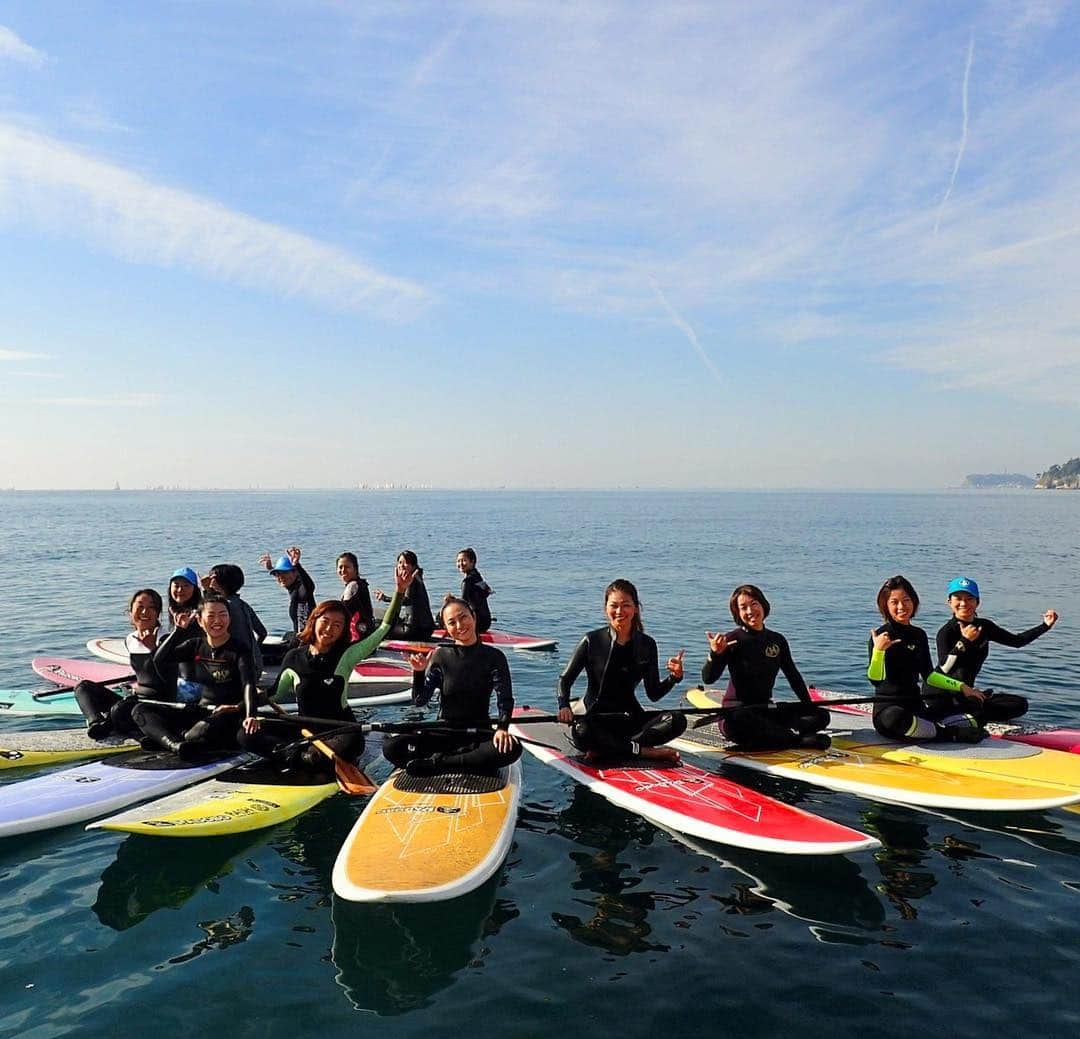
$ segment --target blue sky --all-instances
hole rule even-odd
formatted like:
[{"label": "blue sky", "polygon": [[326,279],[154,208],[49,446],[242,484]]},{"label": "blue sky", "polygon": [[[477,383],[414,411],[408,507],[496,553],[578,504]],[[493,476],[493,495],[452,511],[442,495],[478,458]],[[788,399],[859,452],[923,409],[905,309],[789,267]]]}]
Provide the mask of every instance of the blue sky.
[{"label": "blue sky", "polygon": [[0,11],[0,487],[335,486],[388,482],[449,486],[936,487],[957,484],[968,471],[1037,471],[1080,452],[1080,8],[1066,3],[570,3],[495,0],[455,3],[13,0]]}]

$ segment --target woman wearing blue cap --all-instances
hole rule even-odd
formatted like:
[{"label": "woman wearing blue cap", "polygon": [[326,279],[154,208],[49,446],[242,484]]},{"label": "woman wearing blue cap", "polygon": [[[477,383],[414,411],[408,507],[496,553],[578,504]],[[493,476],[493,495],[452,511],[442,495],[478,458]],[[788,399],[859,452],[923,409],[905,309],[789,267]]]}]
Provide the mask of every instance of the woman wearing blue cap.
[{"label": "woman wearing blue cap", "polygon": [[[1052,628],[1058,620],[1058,613],[1052,609],[1046,610],[1042,623],[1021,633],[1007,631],[992,621],[977,616],[980,594],[977,583],[968,577],[955,577],[948,586],[946,599],[954,616],[937,632],[936,643],[940,671],[972,687],[989,653],[989,643],[994,642],[1014,648],[1026,646]],[[1023,697],[1007,694],[985,694],[978,711],[985,721],[1005,721],[1019,716],[1026,712],[1029,703]]]},{"label": "woman wearing blue cap", "polygon": [[[178,614],[188,614],[197,610],[201,602],[200,582],[196,571],[190,565],[176,569],[171,576],[168,588],[168,610],[171,623],[176,627]],[[191,633],[198,634],[199,629]]]},{"label": "woman wearing blue cap", "polygon": [[306,626],[309,616],[316,606],[314,581],[300,563],[302,549],[292,545],[285,554],[273,562],[269,554],[264,552],[259,561],[267,570],[290,595],[289,612],[294,637]]}]

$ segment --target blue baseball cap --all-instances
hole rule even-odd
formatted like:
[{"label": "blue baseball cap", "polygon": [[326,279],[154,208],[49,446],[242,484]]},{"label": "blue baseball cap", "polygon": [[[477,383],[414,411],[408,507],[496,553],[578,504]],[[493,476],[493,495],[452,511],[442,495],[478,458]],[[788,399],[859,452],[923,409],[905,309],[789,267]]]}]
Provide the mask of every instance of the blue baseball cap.
[{"label": "blue baseball cap", "polygon": [[978,600],[980,596],[978,585],[975,581],[969,578],[960,576],[955,578],[949,583],[947,591],[947,597],[957,593],[966,593]]},{"label": "blue baseball cap", "polygon": [[181,567],[171,575],[170,580],[181,579],[186,581],[198,589],[199,586],[199,579],[195,570],[191,567]]},{"label": "blue baseball cap", "polygon": [[275,574],[281,572],[290,572],[297,569],[287,555],[279,558],[273,567],[269,571],[270,574]]}]

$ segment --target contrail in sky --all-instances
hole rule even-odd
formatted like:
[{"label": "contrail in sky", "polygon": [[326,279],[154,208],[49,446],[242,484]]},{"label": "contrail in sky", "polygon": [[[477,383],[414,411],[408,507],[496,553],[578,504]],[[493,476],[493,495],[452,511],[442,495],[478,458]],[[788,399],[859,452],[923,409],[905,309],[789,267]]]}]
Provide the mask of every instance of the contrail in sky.
[{"label": "contrail in sky", "polygon": [[973,60],[974,36],[970,38],[962,86],[962,130],[959,145],[947,190],[941,201],[935,221],[933,233],[937,235],[944,209],[951,195],[966,147],[968,132],[969,113],[968,108],[968,93],[970,74]]},{"label": "contrail in sky", "polygon": [[654,278],[650,277],[650,284],[657,298],[673,322],[685,335],[705,365],[719,382],[723,382],[722,374],[703,349],[693,328],[672,306]]}]

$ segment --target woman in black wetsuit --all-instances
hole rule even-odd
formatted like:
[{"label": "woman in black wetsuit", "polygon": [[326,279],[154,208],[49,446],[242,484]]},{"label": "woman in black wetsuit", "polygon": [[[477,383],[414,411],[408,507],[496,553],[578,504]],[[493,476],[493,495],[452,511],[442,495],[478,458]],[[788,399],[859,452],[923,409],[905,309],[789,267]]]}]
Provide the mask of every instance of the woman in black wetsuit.
[{"label": "woman in black wetsuit", "polygon": [[[490,772],[516,761],[522,754],[521,744],[507,732],[514,704],[509,666],[502,651],[479,641],[475,618],[468,603],[448,594],[441,611],[446,629],[455,645],[438,647],[432,653],[418,652],[409,656],[413,669],[413,704],[425,706],[437,691],[440,696],[439,720],[447,722],[447,731],[420,730],[383,740],[383,754],[390,762],[413,775],[432,775],[445,772]],[[494,693],[498,715],[495,731],[490,734],[490,699]],[[481,729],[484,734],[470,735],[453,729]]]},{"label": "woman in black wetsuit", "polygon": [[[919,597],[910,582],[900,574],[886,580],[879,590],[876,602],[885,623],[870,632],[867,676],[875,688],[875,694],[895,702],[874,704],[873,720],[875,729],[884,736],[906,742],[933,741],[975,743],[986,735],[978,710],[984,696],[982,692],[932,667],[926,632],[911,623],[919,607]],[[928,688],[924,697],[924,682]],[[938,690],[947,695],[935,695]]]},{"label": "woman in black wetsuit", "polygon": [[344,586],[341,598],[350,614],[350,633],[353,640],[358,640],[375,629],[373,609],[368,581],[359,572],[358,559],[353,552],[344,552],[336,559],[336,571]]},{"label": "woman in black wetsuit", "polygon": [[[387,635],[396,617],[409,581],[402,566],[395,575],[396,591],[379,627],[362,640],[353,641],[350,636],[347,607],[338,600],[324,601],[313,610],[298,637],[299,644],[285,655],[277,682],[269,699],[282,700],[295,696],[298,714],[353,724],[356,720],[348,701],[348,680],[355,666],[372,654]],[[259,717],[248,717],[244,721],[239,739],[241,746],[267,757],[274,757],[282,747],[293,746],[293,750],[285,754],[283,763],[289,767],[300,766],[316,771],[333,772],[333,762],[315,747],[295,744],[295,729],[289,734],[282,725],[263,726]],[[360,757],[365,743],[363,733],[356,730],[327,737],[325,741],[339,756],[351,762]],[[326,731],[326,727],[311,726],[316,733]]]},{"label": "woman in black wetsuit", "polygon": [[[705,632],[711,650],[702,668],[702,680],[706,685],[714,683],[728,668],[730,679],[722,704],[733,709],[724,718],[721,725],[726,736],[738,745],[750,750],[785,749],[802,746],[826,750],[830,744],[829,737],[820,732],[829,724],[829,711],[813,704],[807,685],[794,663],[786,638],[764,626],[770,611],[770,604],[760,588],[745,583],[734,590],[729,601],[730,613],[738,627],[727,634]],[[781,670],[800,703],[771,703],[775,681]]]},{"label": "woman in black wetsuit", "polygon": [[[947,590],[947,602],[954,616],[937,632],[936,641],[939,671],[973,686],[988,656],[990,643],[994,642],[1014,648],[1024,647],[1047,632],[1057,623],[1058,615],[1054,609],[1045,610],[1042,623],[1023,632],[1014,633],[1002,628],[994,622],[977,615],[980,599],[979,587],[975,581],[965,577],[956,577],[950,583]],[[1025,698],[1012,694],[986,693],[979,708],[984,720],[1003,721],[1018,717],[1026,712],[1029,703]]]},{"label": "woman in black wetsuit", "polygon": [[[642,681],[649,699],[656,702],[671,690],[683,677],[682,650],[667,662],[668,678],[659,679],[657,643],[644,633],[640,615],[640,604],[635,586],[626,579],[617,579],[605,589],[605,611],[610,625],[588,633],[577,647],[558,682],[559,722],[571,726],[570,738],[591,762],[605,758],[624,758],[633,755],[673,763],[679,762],[678,751],[661,746],[682,734],[686,727],[686,717],[681,714],[643,710],[633,692]],[[584,714],[575,716],[570,705],[572,685],[583,669],[589,681],[583,702]]]},{"label": "woman in black wetsuit", "polygon": [[131,695],[122,696],[103,684],[84,680],[75,685],[74,696],[87,722],[87,733],[92,739],[99,740],[111,736],[138,736],[141,732],[132,718],[132,711],[140,699],[174,700],[176,696],[176,667],[159,669],[152,658],[157,646],[157,638],[163,606],[162,598],[156,590],[147,588],[134,592],[127,609],[134,630],[124,639],[135,679]]},{"label": "woman in black wetsuit", "polygon": [[159,671],[181,664],[187,665],[189,681],[199,686],[200,698],[198,703],[175,708],[139,702],[134,708],[131,716],[144,735],[161,747],[189,760],[196,759],[205,753],[236,748],[238,731],[244,716],[254,715],[257,707],[255,674],[250,651],[231,637],[229,607],[223,596],[211,593],[204,597],[198,615],[203,634],[193,638],[186,637],[185,625],[190,623],[190,614],[178,617],[179,626],[159,644],[153,655],[153,662]]},{"label": "woman in black wetsuit", "polygon": [[[406,572],[412,579],[411,585],[404,598],[398,619],[391,630],[391,637],[398,640],[412,640],[421,641],[430,639],[435,627],[427,591],[423,579],[423,571],[419,566],[417,554],[411,550],[404,550],[397,556],[397,564],[405,564]],[[381,602],[387,602],[390,598],[380,589],[376,589],[375,596]]]}]

